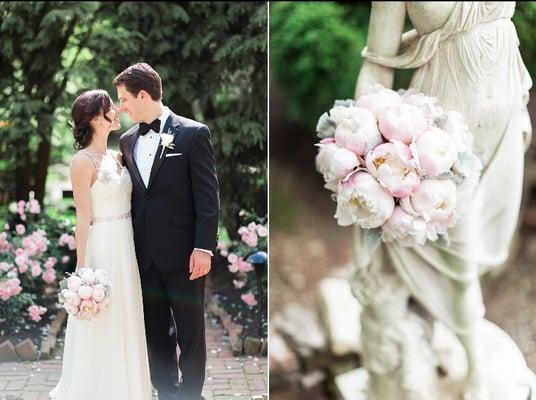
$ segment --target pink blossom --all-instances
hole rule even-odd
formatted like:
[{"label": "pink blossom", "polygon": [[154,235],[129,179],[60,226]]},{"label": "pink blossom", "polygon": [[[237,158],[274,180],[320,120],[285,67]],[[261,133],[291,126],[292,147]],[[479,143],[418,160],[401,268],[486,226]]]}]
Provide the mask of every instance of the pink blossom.
[{"label": "pink blossom", "polygon": [[426,242],[427,236],[427,225],[423,218],[413,216],[404,211],[400,206],[396,206],[391,216],[383,226],[382,224],[382,240],[387,241],[385,242],[395,241],[400,244],[408,247],[418,244],[422,245]]},{"label": "pink blossom", "polygon": [[9,263],[5,262],[0,262],[0,271],[9,271],[12,267],[13,269],[13,265]]},{"label": "pink blossom", "polygon": [[251,232],[255,232],[256,230],[256,226],[257,226],[255,222],[253,221],[248,224],[248,230]]},{"label": "pink blossom", "polygon": [[65,264],[69,262],[70,258],[70,257],[66,255],[64,256],[63,256],[61,261],[63,265],[64,264]]},{"label": "pink blossom", "polygon": [[392,196],[397,197],[406,197],[418,187],[420,182],[419,176],[411,164],[411,154],[408,146],[400,142],[394,143],[385,143],[378,146],[372,151],[368,153],[366,160],[366,164],[369,171]]},{"label": "pink blossom", "polygon": [[431,126],[428,130],[415,139],[414,143],[411,144],[410,148],[414,157],[416,166],[425,174],[429,177],[435,177],[449,170],[453,165],[457,154],[453,139],[448,133],[438,128]]},{"label": "pink blossom", "polygon": [[42,315],[47,312],[47,308],[41,306],[33,305],[28,308],[28,312],[30,316],[33,321],[38,322],[42,319],[41,316]]},{"label": "pink blossom", "polygon": [[234,280],[233,279],[233,284],[236,289],[240,289],[244,287],[245,286],[245,282],[244,281]]},{"label": "pink blossom", "polygon": [[227,258],[227,259],[231,264],[236,262],[238,259],[238,255],[237,255],[234,253],[230,253]]},{"label": "pink blossom", "polygon": [[257,225],[257,233],[259,237],[266,237],[268,234],[268,230],[265,226],[259,225]]},{"label": "pink blossom", "polygon": [[228,267],[229,272],[234,273],[238,272],[238,263],[236,262],[229,264]]},{"label": "pink blossom", "polygon": [[243,226],[239,228],[237,232],[238,232],[239,235],[242,235],[247,233],[248,232],[248,228]]},{"label": "pink blossom", "polygon": [[62,234],[59,239],[59,246],[63,247],[63,246],[67,245],[70,250],[75,250],[76,248],[75,238],[73,236],[66,234]]},{"label": "pink blossom", "polygon": [[21,293],[22,289],[20,285],[20,280],[17,278],[13,278],[6,281],[0,282],[0,299],[4,301],[8,301],[10,297],[15,296]]},{"label": "pink blossom", "polygon": [[45,282],[49,284],[51,284],[55,282],[56,280],[56,273],[54,269],[48,269],[43,273],[42,277]]},{"label": "pink blossom", "polygon": [[452,180],[434,179],[427,179],[422,181],[420,187],[410,196],[401,200],[401,205],[408,214],[421,217],[427,222],[438,225],[440,231],[444,231],[451,223],[456,208],[457,196],[457,189],[455,184]]},{"label": "pink blossom", "polygon": [[18,269],[19,273],[25,273],[28,269],[28,267],[25,263],[24,265],[20,265]]},{"label": "pink blossom", "polygon": [[376,119],[384,109],[400,104],[402,100],[399,94],[392,90],[379,85],[375,85],[368,88],[367,92],[365,93],[356,101],[355,106],[367,109],[375,115]]},{"label": "pink blossom", "polygon": [[386,191],[382,187],[368,172],[359,171],[351,174],[339,185],[339,192],[337,198],[337,210],[335,216],[339,225],[346,226],[357,224],[364,228],[376,228],[382,225],[391,215],[395,206],[395,202],[392,196]]},{"label": "pink blossom", "polygon": [[227,257],[229,253],[228,252],[227,250],[221,250],[220,253],[221,256],[225,258]]},{"label": "pink blossom", "polygon": [[26,231],[26,230],[25,226],[21,224],[17,224],[15,228],[17,234],[19,235],[23,235]]},{"label": "pink blossom", "polygon": [[241,238],[244,243],[250,247],[256,247],[258,243],[258,239],[257,235],[255,231],[250,231],[246,234],[242,235],[242,237]]},{"label": "pink blossom", "polygon": [[7,223],[5,223],[4,228],[4,230],[9,231],[10,227],[11,226]]},{"label": "pink blossom", "polygon": [[7,233],[5,232],[1,232],[0,235],[0,253],[6,252],[10,251],[12,247],[8,240],[7,239]]},{"label": "pink blossom", "polygon": [[[336,180],[339,178],[331,172],[331,166],[333,162],[333,157],[335,153],[339,148],[335,142],[335,139],[331,138],[325,138],[316,145],[319,149],[317,154],[315,160],[316,169],[322,174],[326,183],[326,188],[332,191],[336,191]],[[239,235],[244,233],[239,231]]]},{"label": "pink blossom", "polygon": [[84,300],[87,300],[91,298],[93,293],[93,289],[91,286],[87,286],[83,285],[78,289],[77,293],[80,298]]},{"label": "pink blossom", "polygon": [[254,306],[258,304],[257,300],[256,300],[254,295],[251,293],[246,293],[241,295],[241,300],[249,306]]},{"label": "pink blossom", "polygon": [[33,214],[38,214],[41,212],[41,208],[39,203],[37,200],[33,199],[28,203],[29,207],[29,212]]},{"label": "pink blossom", "polygon": [[353,111],[351,118],[344,119],[338,123],[335,132],[335,139],[337,146],[346,148],[354,152],[359,156],[363,156],[369,151],[382,142],[382,138],[378,129],[376,118],[368,109],[352,107],[347,109]]},{"label": "pink blossom", "polygon": [[429,124],[422,112],[415,106],[403,103],[393,107],[388,108],[381,113],[378,120],[379,127],[382,134],[387,140],[397,140],[409,145],[412,141],[413,138],[417,137],[426,130]]},{"label": "pink blossom", "polygon": [[345,148],[338,148],[333,155],[332,163],[330,167],[330,171],[333,176],[337,178],[344,178],[358,166],[361,164],[356,154],[350,150]]},{"label": "pink blossom", "polygon": [[[21,249],[17,249],[15,260],[15,262],[17,265],[17,266],[21,267],[25,265],[29,262],[29,259],[28,254],[27,254]],[[19,253],[19,250],[21,250],[21,253]]]},{"label": "pink blossom", "polygon": [[249,263],[246,262],[240,257],[237,263],[238,269],[238,271],[243,273],[252,271],[254,270],[253,266]]},{"label": "pink blossom", "polygon": [[218,241],[216,249],[217,248],[219,250],[226,250],[228,249],[227,244],[226,242],[222,241]]},{"label": "pink blossom", "polygon": [[22,221],[26,221],[27,219],[26,214],[22,214],[20,217],[20,218]]},{"label": "pink blossom", "polygon": [[25,201],[21,200],[17,203],[17,211],[21,217],[24,215],[25,215],[25,208],[26,204]]},{"label": "pink blossom", "polygon": [[32,266],[31,273],[33,277],[37,277],[37,276],[41,275],[42,271],[41,267],[40,267],[39,263],[32,260]]},{"label": "pink blossom", "polygon": [[49,257],[45,263],[45,265],[44,263],[45,268],[49,269],[54,267],[55,266],[57,262],[57,258],[53,257]]}]

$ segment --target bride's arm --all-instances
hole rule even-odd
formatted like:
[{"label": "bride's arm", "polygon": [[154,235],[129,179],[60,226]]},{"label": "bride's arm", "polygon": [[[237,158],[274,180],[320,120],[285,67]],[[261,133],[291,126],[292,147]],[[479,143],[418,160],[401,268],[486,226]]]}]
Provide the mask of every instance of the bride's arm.
[{"label": "bride's arm", "polygon": [[76,253],[77,257],[76,268],[85,267],[85,255],[88,235],[91,215],[90,214],[90,189],[93,179],[95,171],[95,167],[90,159],[86,157],[75,157],[71,165],[71,181],[73,190],[73,194],[76,210],[76,226],[75,230],[76,248]]},{"label": "bride's arm", "polygon": [[[406,6],[405,2],[372,2],[369,28],[367,38],[367,44],[369,52],[385,56],[393,56],[397,54],[400,47],[406,12]],[[379,83],[385,87],[392,88],[394,77],[394,72],[392,68],[373,63],[365,59],[358,76],[355,93],[356,100],[370,84]]]}]

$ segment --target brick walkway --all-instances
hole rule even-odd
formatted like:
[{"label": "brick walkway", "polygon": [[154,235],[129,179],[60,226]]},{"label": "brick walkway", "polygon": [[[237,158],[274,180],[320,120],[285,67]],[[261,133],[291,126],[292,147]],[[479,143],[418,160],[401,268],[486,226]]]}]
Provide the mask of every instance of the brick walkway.
[{"label": "brick walkway", "polygon": [[[207,375],[203,396],[208,400],[226,400],[267,399],[267,379],[268,371],[266,357],[241,356],[236,358],[232,354],[228,339],[220,325],[213,318],[207,317],[206,322],[207,354]],[[12,363],[0,363],[0,400],[48,400],[48,393],[55,385],[60,377],[61,369],[61,357],[57,356],[52,360],[38,362]],[[97,399],[101,400],[113,400],[111,399]]]}]

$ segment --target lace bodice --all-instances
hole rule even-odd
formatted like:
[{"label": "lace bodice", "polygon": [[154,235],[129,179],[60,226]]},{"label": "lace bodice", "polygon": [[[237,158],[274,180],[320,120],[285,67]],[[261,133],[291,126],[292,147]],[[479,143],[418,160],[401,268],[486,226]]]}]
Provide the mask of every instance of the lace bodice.
[{"label": "lace bodice", "polygon": [[97,178],[91,187],[90,192],[91,217],[92,221],[105,221],[128,215],[131,209],[131,202],[132,182],[128,171],[125,166],[121,166],[117,160],[117,153],[109,150],[105,155],[97,155],[88,151],[81,151],[80,154],[89,158],[93,163],[97,171]]}]

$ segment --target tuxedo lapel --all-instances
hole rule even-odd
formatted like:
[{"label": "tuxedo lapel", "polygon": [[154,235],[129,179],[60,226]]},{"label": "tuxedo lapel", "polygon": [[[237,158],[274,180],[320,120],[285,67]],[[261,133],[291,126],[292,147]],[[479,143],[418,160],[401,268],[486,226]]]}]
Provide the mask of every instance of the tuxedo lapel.
[{"label": "tuxedo lapel", "polygon": [[[154,158],[149,179],[147,190],[149,190],[157,175],[160,168],[164,162],[166,158],[165,156],[168,149],[163,147],[161,141],[160,142]],[[173,141],[174,143],[177,134],[178,134],[180,126],[180,122],[178,118],[175,114],[171,113],[166,122],[162,131],[164,133],[172,132],[173,136]]]},{"label": "tuxedo lapel", "polygon": [[127,143],[129,151],[127,155],[127,163],[129,163],[130,167],[129,169],[131,173],[135,180],[143,190],[146,190],[145,185],[143,181],[140,173],[134,158],[134,148],[138,136],[136,132],[129,136],[129,142]]}]

